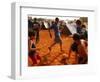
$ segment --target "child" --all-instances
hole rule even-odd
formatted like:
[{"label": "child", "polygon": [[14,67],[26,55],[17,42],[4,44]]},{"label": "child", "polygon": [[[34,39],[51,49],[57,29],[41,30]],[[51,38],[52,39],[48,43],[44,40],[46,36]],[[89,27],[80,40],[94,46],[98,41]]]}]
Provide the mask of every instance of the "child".
[{"label": "child", "polygon": [[78,20],[76,22],[76,27],[77,33],[81,34],[82,33],[81,22],[82,21]]},{"label": "child", "polygon": [[35,37],[35,33],[31,31],[29,31],[28,36],[29,36],[28,41],[28,53],[30,58],[31,58],[34,65],[37,64],[37,60],[41,60],[40,56],[39,55],[36,51],[40,49],[41,48],[36,48],[36,47],[34,43]]},{"label": "child", "polygon": [[[55,18],[55,21],[50,28],[52,28],[54,31],[54,37],[55,35],[54,42],[50,45],[51,46],[47,48],[51,51],[52,47],[56,44],[59,44],[60,46],[61,53],[63,51],[62,48],[62,41],[60,35],[58,23],[59,23],[59,18]],[[50,33],[50,37],[53,37],[51,35]]]},{"label": "child", "polygon": [[78,34],[74,34],[73,37],[74,42],[72,44],[69,51],[69,59],[72,51],[75,52],[76,60],[78,60],[78,64],[86,64],[88,59],[86,48],[87,48],[87,45],[85,45],[86,43],[86,41],[82,40],[80,40],[80,35]]}]

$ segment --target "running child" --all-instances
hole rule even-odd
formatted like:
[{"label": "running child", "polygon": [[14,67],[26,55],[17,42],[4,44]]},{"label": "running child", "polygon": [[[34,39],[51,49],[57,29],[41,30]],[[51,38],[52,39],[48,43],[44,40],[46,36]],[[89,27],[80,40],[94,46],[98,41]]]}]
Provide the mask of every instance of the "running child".
[{"label": "running child", "polygon": [[[60,49],[62,52],[62,41],[60,37],[59,26],[58,27],[59,19],[60,18],[55,18],[55,21],[49,29],[51,29],[51,27],[54,31],[54,36],[55,36],[54,41],[50,46],[49,48],[50,52],[52,48],[55,44],[59,44],[60,45]],[[51,37],[51,36],[50,35],[50,37]]]}]

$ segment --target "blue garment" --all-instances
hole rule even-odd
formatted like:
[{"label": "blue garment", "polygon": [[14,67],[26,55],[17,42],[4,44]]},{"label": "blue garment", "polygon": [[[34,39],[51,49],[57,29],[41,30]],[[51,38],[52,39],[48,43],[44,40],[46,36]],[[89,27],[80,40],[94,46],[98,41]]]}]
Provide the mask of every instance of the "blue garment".
[{"label": "blue garment", "polygon": [[55,23],[54,24],[53,23],[51,27],[54,31],[55,39],[54,38],[55,43],[62,43],[61,39],[60,38],[60,34],[58,25]]},{"label": "blue garment", "polygon": [[80,26],[77,26],[77,33],[81,34],[82,32],[82,30]]},{"label": "blue garment", "polygon": [[55,37],[59,37],[59,29],[56,23],[54,23],[51,27],[54,31]]}]

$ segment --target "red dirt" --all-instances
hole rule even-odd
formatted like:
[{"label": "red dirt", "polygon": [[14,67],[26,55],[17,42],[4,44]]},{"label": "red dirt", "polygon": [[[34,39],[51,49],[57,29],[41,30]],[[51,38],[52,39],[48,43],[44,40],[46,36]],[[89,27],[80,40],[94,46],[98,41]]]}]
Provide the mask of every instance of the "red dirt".
[{"label": "red dirt", "polygon": [[[48,30],[41,30],[40,33],[40,40],[38,44],[37,43],[36,47],[40,47],[41,49],[38,51],[40,56],[42,59],[42,61],[37,65],[48,65],[46,66],[53,65],[61,65],[65,64],[61,62],[62,58],[65,58],[63,57],[67,58],[68,57],[68,53],[70,46],[71,45],[73,41],[72,38],[68,37],[62,37],[62,41],[63,45],[62,43],[63,49],[64,52],[61,52],[60,49],[59,44],[57,44],[51,48],[53,49],[51,51],[49,54],[49,49],[48,48],[51,44],[53,42],[54,36],[53,31],[51,32],[52,34],[52,38],[50,38]],[[68,62],[68,59],[66,60],[67,64],[76,64],[77,63],[74,53],[73,53],[70,58]],[[28,56],[28,66],[31,66],[32,65],[32,61]]]}]

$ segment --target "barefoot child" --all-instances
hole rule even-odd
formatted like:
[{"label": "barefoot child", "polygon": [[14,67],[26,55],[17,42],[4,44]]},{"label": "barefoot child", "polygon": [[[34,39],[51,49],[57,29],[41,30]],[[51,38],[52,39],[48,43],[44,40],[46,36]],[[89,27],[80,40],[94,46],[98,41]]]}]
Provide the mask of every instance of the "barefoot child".
[{"label": "barefoot child", "polygon": [[[54,31],[54,37],[55,35],[54,42],[49,46],[51,47],[48,47],[51,52],[52,47],[56,44],[59,44],[60,45],[60,49],[62,52],[62,41],[60,35],[58,23],[59,23],[59,18],[55,18],[55,21],[50,28],[52,28]],[[50,36],[51,38],[51,35]]]},{"label": "barefoot child", "polygon": [[29,37],[28,40],[28,54],[31,59],[32,59],[33,65],[38,64],[37,61],[38,59],[40,62],[41,59],[38,53],[37,54],[37,50],[41,49],[40,48],[36,48],[35,43],[34,45],[35,39],[35,33],[31,31],[29,31],[28,36]]}]

